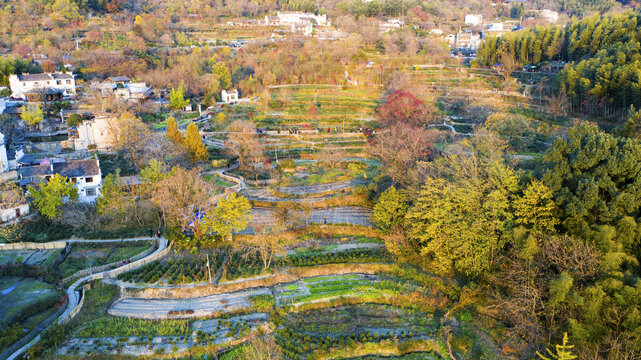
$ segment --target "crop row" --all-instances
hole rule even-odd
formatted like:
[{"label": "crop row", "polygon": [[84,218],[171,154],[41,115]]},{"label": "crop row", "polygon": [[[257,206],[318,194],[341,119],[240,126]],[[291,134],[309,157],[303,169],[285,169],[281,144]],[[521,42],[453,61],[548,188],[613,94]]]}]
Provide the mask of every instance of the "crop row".
[{"label": "crop row", "polygon": [[290,266],[309,266],[336,263],[356,263],[379,262],[386,262],[390,260],[390,253],[383,249],[354,249],[346,251],[333,253],[317,254],[300,254],[292,255],[282,258],[277,259],[276,265],[281,267]]},{"label": "crop row", "polygon": [[[207,266],[207,257],[202,256],[191,256],[180,258],[176,260],[172,259],[153,262],[131,271],[119,275],[117,279],[129,282],[140,283],[154,283],[161,282],[171,284],[177,284],[205,282],[209,280],[209,270]],[[226,255],[226,251],[212,253],[209,259],[210,263],[212,276],[222,263]]]},{"label": "crop row", "polygon": [[367,331],[356,331],[350,334],[343,334],[331,337],[322,335],[316,336],[302,333],[291,328],[277,329],[275,338],[277,342],[283,349],[283,353],[287,359],[303,359],[305,354],[318,349],[340,348],[353,347],[356,343],[377,342],[388,339],[403,340],[415,336],[411,331],[406,331],[402,330],[399,335],[390,332],[382,334],[374,333]]}]

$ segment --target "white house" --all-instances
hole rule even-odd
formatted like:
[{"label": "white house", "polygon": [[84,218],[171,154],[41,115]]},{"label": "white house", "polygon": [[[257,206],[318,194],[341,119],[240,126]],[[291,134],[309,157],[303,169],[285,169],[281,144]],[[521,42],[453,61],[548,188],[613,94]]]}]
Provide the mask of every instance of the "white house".
[{"label": "white house", "polygon": [[29,205],[21,195],[21,189],[19,195],[9,191],[0,195],[3,199],[3,206],[0,207],[0,222],[5,223],[19,218],[29,213]]},{"label": "white house", "polygon": [[332,23],[327,20],[327,16],[325,14],[321,15],[316,15],[312,13],[294,12],[280,12],[280,10],[277,14],[278,20],[279,18],[281,24],[287,25],[313,20],[316,25],[323,26],[328,26]]},{"label": "white house", "polygon": [[12,91],[12,97],[32,101],[41,101],[43,95],[47,96],[47,100],[54,100],[60,98],[75,96],[76,92],[75,78],[73,74],[65,73],[44,73],[40,74],[9,75],[9,79],[10,87]]},{"label": "white house", "polygon": [[82,123],[73,128],[69,129],[69,141],[68,147],[72,147],[76,150],[88,149],[90,147],[100,149],[106,149],[113,146],[113,137],[111,131],[111,124],[114,118],[103,116],[97,116],[90,120],[83,120]]},{"label": "white house", "polygon": [[555,23],[558,21],[559,17],[559,13],[555,11],[546,9],[539,11],[540,16],[545,19],[550,23]]},{"label": "white house", "polygon": [[90,86],[94,89],[99,90],[102,97],[106,97],[113,95],[120,100],[130,102],[142,102],[153,97],[154,93],[153,89],[143,82],[133,82],[126,76],[109,77],[106,81],[98,83],[94,83]]},{"label": "white house", "polygon": [[238,91],[235,89],[227,91],[228,90],[222,90],[221,93],[221,98],[224,103],[229,103],[227,104],[238,102],[239,98],[238,95]]},{"label": "white house", "polygon": [[479,26],[482,24],[483,20],[483,16],[479,14],[467,14],[465,17],[465,24],[473,26]]},{"label": "white house", "polygon": [[9,170],[9,164],[6,147],[5,142],[5,138],[4,134],[0,133],[0,172],[5,172]]},{"label": "white house", "polygon": [[400,19],[390,19],[388,20],[383,22],[379,22],[379,29],[380,33],[384,33],[392,30],[401,28],[404,24],[404,21]]},{"label": "white house", "polygon": [[102,176],[98,158],[93,159],[72,161],[54,162],[48,159],[43,160],[40,165],[22,167],[18,169],[18,178],[20,182],[20,186],[25,187],[33,183],[38,183],[43,180],[47,181],[57,173],[65,177],[74,184],[78,191],[78,201],[81,203],[94,203],[100,195],[102,183]]},{"label": "white house", "polygon": [[148,99],[152,97],[155,91],[145,83],[139,82],[133,83],[116,84],[113,92],[116,98],[120,99],[124,101],[137,102],[141,102]]},{"label": "white house", "polygon": [[454,38],[454,47],[458,49],[470,49],[472,50],[477,49],[481,42],[481,38],[480,35],[476,35],[471,33],[457,33]]}]

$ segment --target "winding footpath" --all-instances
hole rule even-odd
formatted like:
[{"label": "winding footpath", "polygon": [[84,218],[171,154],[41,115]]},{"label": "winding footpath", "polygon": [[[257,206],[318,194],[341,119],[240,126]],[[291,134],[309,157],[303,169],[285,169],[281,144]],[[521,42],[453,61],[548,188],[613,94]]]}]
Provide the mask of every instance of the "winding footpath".
[{"label": "winding footpath", "polygon": [[[169,250],[168,241],[164,238],[160,238],[158,242],[158,248],[151,254],[144,258],[117,268],[85,276],[79,279],[66,289],[66,295],[68,298],[68,304],[66,309],[59,317],[56,322],[58,324],[65,324],[71,320],[81,309],[84,301],[83,294],[79,289],[81,285],[87,282],[99,279],[114,277],[121,273],[135,269],[157,259],[163,255]],[[13,360],[17,358],[40,340],[41,332],[35,338],[8,357],[7,360]],[[98,240],[87,240],[81,239],[68,241],[70,242],[109,242],[132,241],[139,241],[144,239],[138,238],[130,239],[113,239],[104,241]]]}]

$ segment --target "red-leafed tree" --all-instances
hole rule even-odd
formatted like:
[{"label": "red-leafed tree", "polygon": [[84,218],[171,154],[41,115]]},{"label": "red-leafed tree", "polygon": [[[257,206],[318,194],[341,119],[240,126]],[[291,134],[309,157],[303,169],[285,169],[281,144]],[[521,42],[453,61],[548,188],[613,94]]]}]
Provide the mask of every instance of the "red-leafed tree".
[{"label": "red-leafed tree", "polygon": [[387,96],[384,104],[376,109],[381,125],[388,126],[398,123],[403,123],[415,126],[427,124],[437,120],[437,109],[432,105],[426,103],[418,99],[409,92],[401,90],[396,90]]}]

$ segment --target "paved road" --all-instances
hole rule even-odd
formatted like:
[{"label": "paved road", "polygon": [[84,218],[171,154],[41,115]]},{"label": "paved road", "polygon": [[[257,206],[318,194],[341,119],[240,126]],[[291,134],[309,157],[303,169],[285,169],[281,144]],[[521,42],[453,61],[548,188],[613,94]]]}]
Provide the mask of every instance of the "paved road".
[{"label": "paved road", "polygon": [[[265,294],[271,295],[271,291],[267,288],[248,290],[235,293],[229,293],[196,298],[172,300],[168,299],[152,299],[126,298],[118,300],[108,309],[109,315],[148,319],[187,318],[211,316],[213,314],[221,312],[230,312],[236,310],[250,307],[252,303],[247,299],[251,296]],[[184,312],[189,311],[189,313],[184,313],[173,316],[169,316],[170,311]]]}]

